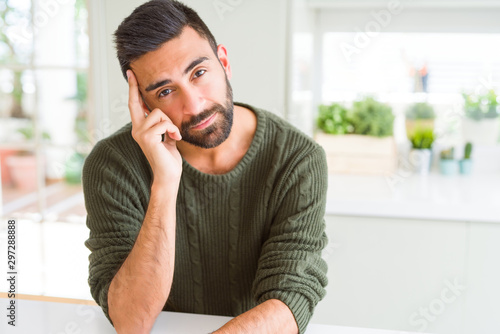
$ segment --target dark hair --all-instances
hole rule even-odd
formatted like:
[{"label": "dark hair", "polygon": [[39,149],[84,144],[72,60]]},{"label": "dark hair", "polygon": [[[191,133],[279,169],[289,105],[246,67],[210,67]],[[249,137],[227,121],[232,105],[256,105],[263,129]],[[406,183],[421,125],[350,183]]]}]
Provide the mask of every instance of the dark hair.
[{"label": "dark hair", "polygon": [[127,79],[126,73],[131,63],[147,53],[158,49],[165,43],[179,36],[184,27],[188,26],[194,29],[198,34],[209,42],[216,56],[217,54],[217,44],[214,37],[208,28],[195,11],[187,6],[175,0],[151,0],[138,7],[126,18],[122,22],[114,33],[117,55],[123,75]]}]

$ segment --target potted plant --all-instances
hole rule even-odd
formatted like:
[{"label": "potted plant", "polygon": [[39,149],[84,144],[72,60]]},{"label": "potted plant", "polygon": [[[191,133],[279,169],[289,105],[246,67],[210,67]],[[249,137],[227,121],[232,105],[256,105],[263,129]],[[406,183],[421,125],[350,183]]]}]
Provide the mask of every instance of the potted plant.
[{"label": "potted plant", "polygon": [[345,134],[352,133],[353,127],[351,122],[348,116],[348,110],[342,105],[338,103],[334,103],[330,105],[319,105],[319,115],[317,121],[317,127],[327,134],[340,135]]},{"label": "potted plant", "polygon": [[317,142],[324,147],[327,157],[329,172],[334,173],[372,174],[385,175],[394,173],[397,167],[397,154],[395,141],[392,135],[394,118],[391,107],[377,101],[370,96],[359,101],[354,102],[351,109],[337,103],[327,106],[323,105],[319,107],[319,116],[317,120],[317,127],[322,132],[317,132],[315,136]]},{"label": "potted plant", "polygon": [[434,129],[434,121],[436,116],[433,106],[425,102],[419,102],[411,105],[407,110],[405,114],[405,121],[407,136],[409,138],[411,138],[416,128],[425,128]]},{"label": "potted plant", "polygon": [[472,144],[471,142],[467,142],[464,149],[464,155],[463,159],[459,161],[460,173],[466,175],[467,175],[471,174],[472,168],[472,162],[471,158],[472,148]]},{"label": "potted plant", "polygon": [[412,148],[410,152],[410,161],[414,168],[415,172],[421,175],[426,175],[429,173],[432,160],[432,146],[434,142],[435,138],[433,129],[425,128],[416,128],[413,132],[410,139]]},{"label": "potted plant", "polygon": [[7,161],[10,156],[12,156],[16,154],[16,150],[15,150],[11,148],[0,148],[0,153],[1,179],[2,185],[9,185],[13,182],[12,181],[10,174],[10,170],[7,165]]},{"label": "potted plant", "polygon": [[[30,191],[36,189],[37,185],[37,160],[32,151],[26,150],[16,151],[16,154],[15,154],[6,158],[6,164],[15,187],[24,191]],[[29,127],[18,129],[18,132],[22,134],[27,142],[28,141],[32,140],[34,136],[33,126],[29,126]],[[45,131],[43,134],[43,139],[50,139],[50,137]]]},{"label": "potted plant", "polygon": [[490,90],[485,94],[481,95],[475,94],[469,94],[463,93],[465,117],[463,121],[463,133],[465,141],[477,144],[488,145],[494,145],[498,142],[500,131],[500,127],[498,118],[499,114],[499,107],[500,99],[494,90]]},{"label": "potted plant", "polygon": [[449,148],[441,151],[440,154],[440,168],[441,174],[446,175],[454,175],[457,173],[458,169],[458,164],[457,160],[454,159],[454,149],[455,148],[451,147]]},{"label": "potted plant", "polygon": [[386,104],[382,104],[371,97],[368,97],[362,100],[354,102],[353,107],[351,120],[353,124],[353,133],[363,135],[378,137],[380,138],[392,136],[393,132],[394,115],[390,106]]}]

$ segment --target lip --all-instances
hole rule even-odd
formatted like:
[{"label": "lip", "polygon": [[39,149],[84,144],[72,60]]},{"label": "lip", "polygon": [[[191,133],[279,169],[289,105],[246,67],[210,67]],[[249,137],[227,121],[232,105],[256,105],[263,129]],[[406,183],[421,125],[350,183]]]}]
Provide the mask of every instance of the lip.
[{"label": "lip", "polygon": [[199,130],[203,129],[211,125],[214,121],[217,115],[217,113],[215,113],[207,119],[203,121],[197,125],[193,127],[192,128],[192,129]]}]

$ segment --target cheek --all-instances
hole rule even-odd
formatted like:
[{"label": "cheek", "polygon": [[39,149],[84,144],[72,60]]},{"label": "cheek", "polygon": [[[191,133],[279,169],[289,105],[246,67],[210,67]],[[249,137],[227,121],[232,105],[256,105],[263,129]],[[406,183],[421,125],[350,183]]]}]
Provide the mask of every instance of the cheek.
[{"label": "cheek", "polygon": [[220,102],[224,100],[226,96],[226,89],[227,89],[225,80],[223,77],[221,80],[213,81],[206,84],[199,88],[201,92],[206,99],[214,101]]},{"label": "cheek", "polygon": [[156,108],[160,109],[172,122],[175,125],[179,127],[182,121],[182,115],[179,114],[181,113],[175,112],[175,110],[179,110],[179,106],[177,108],[175,103],[171,104],[161,103],[156,106]]},{"label": "cheek", "polygon": [[176,126],[180,129],[181,124],[183,120],[181,114],[177,112],[174,112],[175,109],[166,110],[168,111],[164,113],[169,117],[169,118],[175,126]]}]

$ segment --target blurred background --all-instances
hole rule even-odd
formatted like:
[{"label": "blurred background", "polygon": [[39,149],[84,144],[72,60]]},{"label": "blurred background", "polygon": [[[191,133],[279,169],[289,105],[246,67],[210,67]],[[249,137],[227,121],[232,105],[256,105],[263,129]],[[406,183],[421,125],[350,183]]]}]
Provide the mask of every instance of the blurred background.
[{"label": "blurred background", "polygon": [[[312,322],[339,325],[437,333],[500,333],[500,298],[498,257],[500,246],[500,0],[386,0],[184,0],[203,18],[219,43],[227,47],[232,68],[234,99],[277,113],[325,147],[330,171],[326,221],[330,242],[323,255],[329,266],[328,294],[318,306]],[[89,235],[85,223],[86,214],[80,180],[82,164],[95,143],[129,122],[128,91],[115,56],[112,35],[120,22],[145,0],[1,0],[0,5],[0,217],[0,249],[5,249],[7,219],[18,219],[20,293],[86,299],[91,299],[87,281],[88,251],[83,244]],[[1,251],[0,263],[6,263],[6,252]],[[6,282],[0,284],[0,291],[6,291]]]}]

